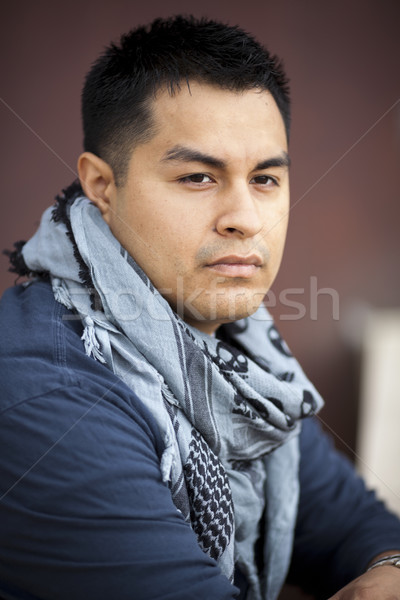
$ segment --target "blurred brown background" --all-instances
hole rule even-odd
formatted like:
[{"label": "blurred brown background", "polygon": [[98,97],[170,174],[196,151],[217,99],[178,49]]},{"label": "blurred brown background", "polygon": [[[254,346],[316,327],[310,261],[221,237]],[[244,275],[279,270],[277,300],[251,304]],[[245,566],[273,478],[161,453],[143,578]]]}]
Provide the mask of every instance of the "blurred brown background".
[{"label": "blurred brown background", "polygon": [[[292,169],[292,209],[287,246],[282,267],[270,298],[281,331],[327,402],[320,418],[335,435],[338,446],[351,456],[355,446],[359,386],[360,342],[364,312],[370,307],[400,306],[399,241],[400,200],[399,195],[400,115],[400,2],[396,0],[266,0],[262,1],[206,0],[151,0],[41,1],[17,0],[3,5],[0,27],[1,63],[1,221],[1,248],[10,248],[15,240],[25,239],[33,233],[43,209],[52,203],[55,194],[75,177],[76,158],[81,150],[80,92],[85,72],[104,46],[130,28],[159,16],[186,13],[211,17],[242,26],[283,59],[292,84],[293,122],[291,145]],[[7,258],[1,257],[0,292],[13,283],[14,277],[7,273]],[[303,303],[305,315],[298,319],[300,310],[286,301]]]}]

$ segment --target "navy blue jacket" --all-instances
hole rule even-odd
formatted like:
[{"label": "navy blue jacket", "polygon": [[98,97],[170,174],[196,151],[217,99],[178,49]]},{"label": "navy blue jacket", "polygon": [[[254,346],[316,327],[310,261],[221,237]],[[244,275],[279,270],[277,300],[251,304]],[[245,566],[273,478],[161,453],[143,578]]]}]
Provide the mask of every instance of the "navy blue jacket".
[{"label": "navy blue jacket", "polygon": [[[238,592],[220,572],[215,562],[200,550],[194,534],[174,506],[168,487],[162,482],[159,463],[163,445],[154,420],[133,392],[103,365],[86,356],[80,339],[82,323],[54,299],[50,286],[43,281],[26,287],[18,286],[6,292],[0,305],[1,338],[0,343],[1,384],[0,409],[0,597],[4,599],[79,600],[234,600]],[[305,420],[301,436],[300,501],[290,579],[326,597],[362,572],[371,558],[380,552],[400,546],[400,522],[367,492],[348,461],[337,453],[314,420]]]}]

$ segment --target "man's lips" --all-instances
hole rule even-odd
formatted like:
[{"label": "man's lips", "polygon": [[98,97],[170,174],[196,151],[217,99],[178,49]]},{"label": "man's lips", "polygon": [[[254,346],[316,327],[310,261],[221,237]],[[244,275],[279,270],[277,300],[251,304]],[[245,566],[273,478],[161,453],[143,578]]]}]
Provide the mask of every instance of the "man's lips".
[{"label": "man's lips", "polygon": [[211,269],[221,275],[228,277],[234,277],[249,278],[253,276],[263,264],[261,257],[255,254],[247,256],[231,255],[219,258],[206,265],[206,267]]}]

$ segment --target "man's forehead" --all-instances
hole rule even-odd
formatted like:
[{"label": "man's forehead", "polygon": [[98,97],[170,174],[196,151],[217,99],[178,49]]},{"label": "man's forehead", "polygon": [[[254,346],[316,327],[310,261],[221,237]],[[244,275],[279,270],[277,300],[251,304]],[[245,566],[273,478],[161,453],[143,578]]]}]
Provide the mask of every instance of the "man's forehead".
[{"label": "man's forehead", "polygon": [[211,105],[226,104],[229,99],[234,103],[237,108],[237,112],[240,113],[242,105],[248,101],[255,100],[261,111],[264,108],[268,110],[274,107],[279,112],[272,94],[267,89],[254,88],[239,90],[231,90],[217,85],[199,81],[188,81],[180,84],[179,88],[175,88],[172,92],[168,87],[161,87],[155,94],[152,101],[152,112],[157,116],[165,113],[181,115],[183,110],[186,111],[197,110],[200,106],[204,107],[204,112],[209,113]]},{"label": "man's forehead", "polygon": [[240,92],[232,91],[202,83],[195,82],[189,86],[183,87],[173,95],[162,89],[153,101],[152,112],[156,143],[163,146],[161,159],[187,159],[189,155],[189,148],[225,161],[236,149],[237,153],[256,152],[258,160],[282,154],[287,151],[287,143],[285,126],[279,110],[272,96],[268,91],[251,89]]}]

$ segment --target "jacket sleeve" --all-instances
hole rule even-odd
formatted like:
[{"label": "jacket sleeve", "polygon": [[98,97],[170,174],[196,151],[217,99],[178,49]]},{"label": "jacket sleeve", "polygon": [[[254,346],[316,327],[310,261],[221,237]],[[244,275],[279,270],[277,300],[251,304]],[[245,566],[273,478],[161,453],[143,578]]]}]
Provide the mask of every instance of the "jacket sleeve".
[{"label": "jacket sleeve", "polygon": [[323,432],[317,420],[315,418],[304,421],[300,442],[301,453],[300,472],[300,498],[292,561],[289,580],[319,598],[328,597],[365,571],[370,560],[379,553],[400,547],[400,520],[386,509],[383,503],[378,501],[373,491],[367,490],[362,480],[357,474],[351,462],[335,449],[329,436]]},{"label": "jacket sleeve", "polygon": [[82,384],[52,390],[39,397],[33,397],[3,412],[0,422],[0,597],[4,599],[79,600],[188,600],[193,599],[234,600],[237,591],[221,573],[216,563],[202,552],[191,529],[174,506],[168,486],[161,479],[159,464],[161,445],[156,426],[142,410],[133,395],[122,402],[116,389],[93,385],[87,390]]}]

